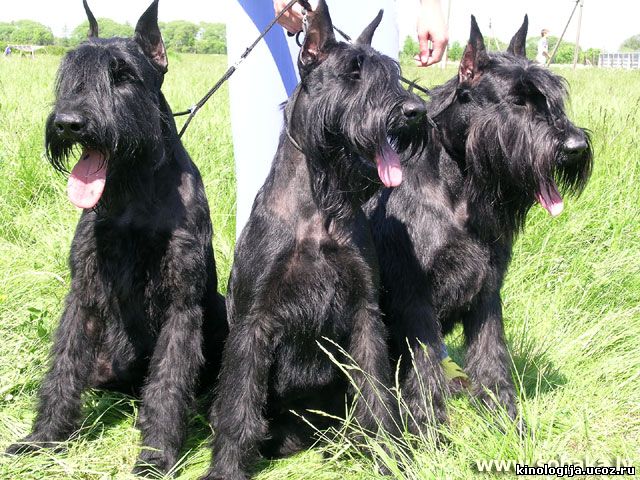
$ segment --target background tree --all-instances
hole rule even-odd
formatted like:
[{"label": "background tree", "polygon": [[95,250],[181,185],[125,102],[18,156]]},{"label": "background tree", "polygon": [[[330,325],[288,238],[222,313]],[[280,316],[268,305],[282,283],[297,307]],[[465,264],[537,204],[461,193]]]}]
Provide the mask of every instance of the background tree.
[{"label": "background tree", "polygon": [[[184,53],[191,52],[215,54],[226,54],[226,36],[225,25],[221,23],[207,23],[203,22],[198,25],[191,22],[179,20],[160,24],[161,31],[167,48],[171,51]],[[55,38],[49,28],[37,22],[26,20],[12,22],[0,22],[0,44],[18,44],[55,45],[57,49],[46,49],[52,53],[63,53],[67,48],[76,46],[86,39],[89,27],[88,21],[84,21],[73,29],[68,37],[66,26],[63,37]],[[98,18],[99,36],[103,38],[116,37],[131,37],[135,29],[127,23],[120,23],[107,18]]]},{"label": "background tree", "polygon": [[420,50],[419,51],[419,46],[418,41],[411,37],[412,36],[407,36],[404,42],[403,47],[400,53],[401,60],[410,61],[408,60],[413,60],[414,56],[418,54]]},{"label": "background tree", "polygon": [[448,59],[455,61],[459,61],[461,60],[464,49],[462,45],[459,41],[455,41],[451,43],[450,42],[447,53]]},{"label": "background tree", "polygon": [[64,36],[62,37],[55,37],[54,40],[54,45],[59,46],[65,48],[65,49],[70,47],[71,45],[71,41],[69,37]]},{"label": "background tree", "polygon": [[0,22],[0,42],[5,43],[10,43],[11,41],[11,35],[15,27],[12,23]]},{"label": "background tree", "polygon": [[71,44],[70,36],[69,33],[69,29],[67,25],[64,25],[62,33],[62,37],[55,37],[54,40],[54,44],[61,47],[68,48]]},{"label": "background tree", "polygon": [[182,20],[178,20],[159,24],[166,47],[169,51],[188,53],[188,52],[196,52],[196,36],[201,28],[194,23]]},{"label": "background tree", "polygon": [[[133,35],[134,31],[133,27],[127,23],[123,24],[107,18],[99,18],[97,20],[99,28],[99,36],[103,38],[116,37],[130,37]],[[76,46],[87,38],[87,34],[89,29],[89,25],[87,19],[73,30],[68,41],[70,46]]]},{"label": "background tree", "polygon": [[484,41],[487,51],[505,51],[508,45],[508,44],[504,42],[496,37],[485,36]]},{"label": "background tree", "polygon": [[584,52],[580,56],[580,62],[584,64],[589,64],[597,66],[599,57],[601,50],[593,48],[589,48]]},{"label": "background tree", "polygon": [[621,45],[619,50],[622,52],[635,52],[640,51],[640,34],[638,34],[633,36],[626,39]]},{"label": "background tree", "polygon": [[226,32],[225,25],[221,23],[209,23],[201,22],[196,37],[196,49],[197,53],[217,54],[226,54]]},{"label": "background tree", "polygon": [[52,45],[54,42],[53,34],[50,28],[38,22],[27,20],[20,20],[9,23],[0,23],[0,40],[4,43],[38,45]]}]

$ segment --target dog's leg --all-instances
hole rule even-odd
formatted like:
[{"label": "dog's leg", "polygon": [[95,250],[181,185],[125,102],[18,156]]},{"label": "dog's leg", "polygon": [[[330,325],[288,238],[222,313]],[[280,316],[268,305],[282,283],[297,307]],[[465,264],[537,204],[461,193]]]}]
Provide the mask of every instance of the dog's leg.
[{"label": "dog's leg", "polygon": [[182,302],[176,302],[167,309],[166,319],[158,338],[150,364],[147,380],[142,392],[142,402],[139,419],[143,448],[133,472],[140,475],[153,474],[153,468],[165,473],[175,464],[186,433],[187,413],[193,403],[198,373],[204,362],[202,350],[202,331],[203,311],[199,305]]},{"label": "dog's leg", "polygon": [[440,353],[442,349],[443,343],[440,327],[432,310],[416,305],[410,305],[404,308],[402,319],[397,327],[399,331],[398,338],[405,343],[398,348],[403,354],[402,362],[404,363],[403,372],[406,372],[402,385],[402,397],[409,411],[408,428],[413,434],[419,434],[424,427],[432,427],[447,421],[446,405],[447,383],[440,362]]},{"label": "dog's leg", "polygon": [[268,435],[268,424],[263,413],[267,400],[269,374],[278,340],[273,321],[252,317],[237,320],[233,323],[224,350],[216,397],[211,413],[211,422],[214,426],[215,434],[213,442],[213,463],[207,474],[201,478],[208,480],[218,479],[231,480],[239,480],[248,478],[247,469],[257,455],[260,444]]},{"label": "dog's leg", "polygon": [[74,295],[70,293],[67,299],[67,304],[61,318],[52,352],[52,361],[50,369],[43,381],[38,393],[39,403],[32,433],[18,443],[11,445],[6,451],[11,455],[56,446],[58,442],[66,440],[76,430],[81,408],[81,394],[87,387],[95,363],[97,339],[100,335],[101,325],[98,319],[79,304]]},{"label": "dog's leg", "polygon": [[[294,454],[309,447],[313,444],[315,430],[295,416],[290,412],[285,412],[270,419],[269,432],[268,439],[261,444],[260,451],[261,455],[268,459],[273,459],[286,457]],[[314,427],[322,428],[315,422]]]},{"label": "dog's leg", "polygon": [[390,389],[392,385],[391,380],[389,356],[386,342],[387,334],[378,306],[374,304],[369,304],[359,309],[355,314],[352,334],[348,352],[356,363],[359,368],[350,372],[361,397],[356,406],[356,417],[362,427],[372,432],[376,432],[380,426],[392,435],[400,435],[400,425],[396,406]]},{"label": "dog's leg", "polygon": [[504,407],[511,418],[516,420],[517,412],[515,390],[509,367],[509,353],[505,344],[502,319],[501,300],[498,292],[491,293],[481,293],[479,298],[463,318],[464,330],[468,348],[466,359],[466,371],[472,381],[474,396],[490,407],[496,407],[492,394],[499,404]]}]

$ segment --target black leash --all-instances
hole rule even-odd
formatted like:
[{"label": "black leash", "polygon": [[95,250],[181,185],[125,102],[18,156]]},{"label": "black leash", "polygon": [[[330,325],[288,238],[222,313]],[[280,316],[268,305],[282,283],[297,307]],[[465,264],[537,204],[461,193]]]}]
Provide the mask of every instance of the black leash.
[{"label": "black leash", "polygon": [[[284,14],[296,4],[299,0],[290,0],[283,10],[278,13],[275,17],[260,34],[252,44],[247,48],[234,65],[230,66],[220,79],[216,83],[205,95],[200,101],[187,110],[172,114],[175,117],[189,114],[178,135],[180,139],[196,114],[215,93],[233,74],[242,62],[265,36]],[[410,90],[414,88],[427,95],[431,95],[430,90],[417,84],[417,83],[400,76],[401,81],[409,85]],[[334,26],[333,28],[348,42],[351,42],[351,37],[341,30]]]},{"label": "black leash", "polygon": [[255,47],[266,35],[277,22],[298,0],[291,0],[286,6],[267,26],[260,34],[254,42],[248,47],[235,64],[229,67],[228,69],[218,81],[206,94],[203,98],[188,110],[174,114],[174,116],[179,116],[189,114],[189,116],[185,122],[179,134],[179,138],[181,138],[191,121],[198,111],[231,76],[236,70],[241,63],[251,52]]}]

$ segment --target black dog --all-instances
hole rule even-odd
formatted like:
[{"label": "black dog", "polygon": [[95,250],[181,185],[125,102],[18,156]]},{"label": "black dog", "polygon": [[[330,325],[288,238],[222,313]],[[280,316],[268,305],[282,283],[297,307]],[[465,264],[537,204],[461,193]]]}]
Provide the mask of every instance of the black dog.
[{"label": "black dog", "polygon": [[145,446],[135,471],[144,472],[147,464],[165,472],[175,464],[185,435],[188,408],[192,405],[198,377],[205,364],[203,341],[207,338],[209,369],[217,368],[227,330],[223,298],[218,295],[209,210],[200,174],[178,139],[172,113],[160,90],[168,61],[157,23],[157,0],[140,17],[133,39],[97,39],[98,26],[85,1],[90,27],[90,39],[66,55],[59,69],[56,104],[46,124],[46,145],[51,164],[62,170],[73,150],[80,146],[83,154],[69,176],[68,195],[72,203],[84,209],[73,240],[70,257],[72,282],[52,352],[52,365],[40,389],[38,411],[32,433],[20,443],[10,446],[7,452],[14,453],[50,446],[69,437],[75,431],[81,408],[81,392],[91,387],[120,390],[131,393],[141,392],[142,402],[139,421]]},{"label": "black dog", "polygon": [[592,153],[588,135],[569,121],[563,108],[567,91],[562,79],[550,71],[527,60],[525,56],[527,17],[505,53],[487,53],[476,20],[472,17],[470,39],[464,52],[458,76],[435,90],[429,108],[437,124],[437,129],[429,128],[427,147],[421,155],[414,156],[407,165],[406,180],[398,188],[384,190],[367,205],[381,268],[382,308],[392,333],[394,354],[403,357],[403,395],[415,420],[412,430],[446,419],[444,396],[447,391],[439,362],[443,336],[460,320],[463,324],[467,347],[466,368],[476,396],[491,407],[493,395],[513,419],[517,414],[515,394],[503,332],[500,291],[509,262],[515,237],[522,228],[527,213],[536,200],[554,216],[562,210],[562,199],[555,182],[578,194],[584,188],[591,170]]},{"label": "black dog", "polygon": [[[354,414],[362,427],[375,432],[380,424],[393,432],[396,427],[389,391],[390,375],[385,327],[380,316],[378,301],[378,267],[369,227],[360,205],[380,187],[380,180],[389,186],[399,184],[402,173],[398,155],[391,146],[403,150],[404,134],[426,111],[424,102],[400,86],[398,64],[373,50],[369,45],[383,12],[365,29],[354,45],[336,42],[326,4],[321,0],[310,18],[309,27],[298,61],[302,81],[285,108],[286,126],[268,178],[256,198],[250,218],[237,244],[227,298],[230,333],[226,344],[212,416],[215,429],[213,464],[206,478],[245,479],[258,453],[271,457],[288,455],[312,444],[314,431],[290,411],[306,414],[309,408],[344,416],[347,391],[352,399],[355,391],[318,342],[342,361],[348,361],[324,336],[344,348],[362,370],[350,370],[361,396]],[[319,417],[313,421],[317,427],[329,426]]]}]

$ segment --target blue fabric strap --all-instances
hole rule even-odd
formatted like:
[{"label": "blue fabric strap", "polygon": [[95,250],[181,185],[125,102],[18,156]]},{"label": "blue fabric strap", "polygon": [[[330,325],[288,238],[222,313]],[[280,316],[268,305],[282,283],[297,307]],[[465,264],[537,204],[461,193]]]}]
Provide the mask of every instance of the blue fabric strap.
[{"label": "blue fabric strap", "polygon": [[[271,53],[286,91],[289,96],[293,93],[298,82],[294,66],[285,34],[284,29],[279,27],[273,27],[265,37],[265,41]],[[261,0],[238,0],[239,3],[253,22],[260,32],[273,20],[274,14],[272,2]]]}]

